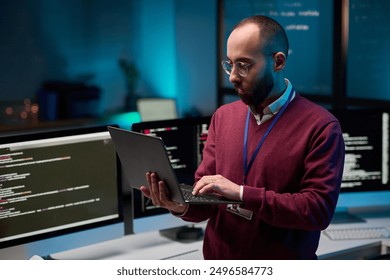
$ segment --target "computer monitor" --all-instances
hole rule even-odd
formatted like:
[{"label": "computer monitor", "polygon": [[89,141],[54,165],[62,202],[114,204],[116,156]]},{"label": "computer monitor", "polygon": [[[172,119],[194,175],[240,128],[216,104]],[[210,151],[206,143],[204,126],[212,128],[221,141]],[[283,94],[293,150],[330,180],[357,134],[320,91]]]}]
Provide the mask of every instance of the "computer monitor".
[{"label": "computer monitor", "polygon": [[333,222],[337,223],[358,221],[347,213],[354,208],[366,208],[390,206],[389,144],[389,112],[380,110],[356,110],[347,110],[340,113],[335,113],[340,122],[344,138],[346,151],[343,177],[341,187],[341,191],[336,211],[335,217]]},{"label": "computer monitor", "polygon": [[[289,42],[288,58],[286,66],[284,70],[286,76],[292,83],[296,91],[305,94],[309,94],[323,96],[331,96],[332,92],[333,75],[333,43],[336,37],[334,34],[334,21],[338,20],[334,16],[334,1],[310,0],[289,1],[283,0],[262,1],[250,0],[223,0],[222,3],[223,12],[219,13],[223,15],[222,35],[222,45],[221,49],[222,59],[226,59],[226,43],[231,31],[234,27],[241,19],[254,15],[266,15],[276,20],[282,25],[286,32]],[[228,75],[224,75],[221,82],[223,87],[232,88]]]},{"label": "computer monitor", "polygon": [[0,248],[17,245],[70,233],[98,227],[123,221],[122,212],[120,184],[121,178],[119,164],[114,147],[106,126],[93,127],[71,128],[37,132],[21,133],[14,135],[0,138]]},{"label": "computer monitor", "polygon": [[[132,130],[141,133],[157,136],[162,138],[169,154],[171,163],[175,171],[180,183],[184,183],[192,185],[194,182],[194,175],[197,168],[202,159],[202,154],[204,145],[207,138],[211,117],[205,117],[185,118],[143,122],[132,124]],[[133,194],[134,204],[134,214],[133,227],[135,232],[166,229],[189,224],[169,214],[164,216],[160,216],[169,212],[165,209],[154,206],[148,198],[144,197],[139,190],[134,189]]]},{"label": "computer monitor", "polygon": [[137,111],[139,112],[142,121],[152,121],[170,119],[177,119],[177,112],[176,99],[170,98],[139,98],[136,102]]}]

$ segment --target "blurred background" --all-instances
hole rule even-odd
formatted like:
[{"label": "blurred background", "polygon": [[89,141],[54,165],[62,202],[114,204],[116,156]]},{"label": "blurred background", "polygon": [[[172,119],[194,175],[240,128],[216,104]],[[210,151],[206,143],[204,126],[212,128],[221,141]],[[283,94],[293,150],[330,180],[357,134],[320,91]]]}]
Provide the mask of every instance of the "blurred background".
[{"label": "blurred background", "polygon": [[0,16],[0,130],[23,129],[27,125],[43,124],[52,121],[86,118],[101,118],[125,112],[136,111],[136,99],[153,97],[175,99],[179,116],[209,115],[219,106],[236,98],[234,92],[220,66],[220,60],[225,58],[225,43],[231,28],[242,18],[259,13],[274,17],[286,28],[291,44],[286,74],[300,93],[329,108],[342,110],[348,107],[389,107],[390,87],[385,81],[390,72],[388,49],[390,45],[389,1],[380,0],[367,1],[359,0],[325,1],[235,0],[141,0],[118,0],[114,2],[106,0],[24,0],[18,1],[0,0],[1,7]]}]

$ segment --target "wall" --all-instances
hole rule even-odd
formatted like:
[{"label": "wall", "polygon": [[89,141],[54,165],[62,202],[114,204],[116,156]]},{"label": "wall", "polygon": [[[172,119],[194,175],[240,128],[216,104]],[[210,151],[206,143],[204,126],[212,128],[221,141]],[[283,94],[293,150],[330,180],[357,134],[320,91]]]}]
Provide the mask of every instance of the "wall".
[{"label": "wall", "polygon": [[176,3],[176,26],[177,50],[178,58],[176,67],[178,75],[177,84],[177,96],[180,108],[183,108],[182,112],[194,109],[205,115],[211,114],[215,110],[216,104],[217,74],[217,67],[221,66],[217,59],[217,10],[216,1],[192,1],[178,0]]},{"label": "wall", "polygon": [[[127,85],[118,66],[118,59],[124,57],[135,62],[140,72],[140,80],[136,92],[141,96],[177,97],[179,112],[183,115],[194,107],[203,114],[210,114],[214,111],[216,102],[216,0],[189,1],[185,0],[146,0],[140,1],[117,0],[114,5],[112,1],[104,0],[26,0],[22,3],[9,0],[0,0],[2,8],[0,19],[0,66],[0,103],[11,101],[18,101],[27,97],[33,98],[42,81],[48,79],[59,79],[71,81],[89,78],[88,82],[97,85],[102,89],[103,95],[98,110],[103,113],[122,109]],[[11,259],[30,258],[33,254],[44,255],[118,237],[123,235],[123,223],[115,225],[35,242],[24,245],[0,250],[0,259]]]},{"label": "wall", "polygon": [[216,1],[154,0],[135,1],[119,0],[114,3],[108,0],[71,0],[67,1],[53,0],[26,0],[21,3],[10,0],[1,0],[0,35],[2,39],[0,50],[0,103],[19,102],[25,98],[35,98],[36,92],[44,80],[84,81],[97,86],[102,90],[101,100],[96,109],[99,114],[123,110],[127,84],[117,63],[121,57],[135,62],[141,73],[136,93],[142,96],[178,97],[179,112],[183,115],[192,107],[197,108],[203,114],[209,114],[215,110],[216,88],[215,66],[216,44]]},{"label": "wall", "polygon": [[133,58],[141,73],[141,78],[138,90],[140,96],[157,96],[177,99],[179,113],[182,117],[194,109],[204,115],[210,114],[215,110],[216,102],[216,68],[217,28],[216,23],[217,19],[216,0],[210,1],[204,0],[200,1],[170,0],[161,1],[153,0],[145,0],[135,3],[137,12],[134,19],[137,28],[134,34],[134,41],[139,43],[132,45]]}]

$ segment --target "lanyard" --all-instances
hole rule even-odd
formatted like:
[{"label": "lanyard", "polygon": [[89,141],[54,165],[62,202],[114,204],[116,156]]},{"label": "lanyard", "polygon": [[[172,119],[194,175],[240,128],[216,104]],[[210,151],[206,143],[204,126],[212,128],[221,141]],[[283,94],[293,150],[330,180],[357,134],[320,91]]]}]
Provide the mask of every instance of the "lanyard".
[{"label": "lanyard", "polygon": [[272,122],[267,129],[265,133],[260,140],[251,158],[249,163],[247,165],[247,145],[249,126],[250,115],[250,111],[248,108],[248,112],[247,114],[245,130],[244,139],[244,152],[243,150],[244,156],[244,184],[246,184],[246,178],[260,149],[264,142],[266,138],[281,116],[284,112],[291,100],[294,91],[293,88],[291,88],[287,102],[284,104],[279,112],[275,117]]}]

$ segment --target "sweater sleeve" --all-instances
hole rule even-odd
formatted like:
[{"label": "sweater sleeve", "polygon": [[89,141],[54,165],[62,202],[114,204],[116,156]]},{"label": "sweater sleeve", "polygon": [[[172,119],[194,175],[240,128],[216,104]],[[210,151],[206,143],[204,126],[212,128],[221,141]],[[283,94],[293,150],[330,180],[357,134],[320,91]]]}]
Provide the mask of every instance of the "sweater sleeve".
[{"label": "sweater sleeve", "polygon": [[286,192],[280,193],[272,190],[268,190],[266,186],[244,186],[243,200],[246,208],[251,210],[258,215],[261,219],[274,226],[299,229],[304,230],[321,230],[326,228],[330,222],[337,202],[343,169],[344,159],[344,143],[340,127],[338,121],[332,121],[312,135],[303,163],[303,175],[297,188],[298,192]]}]

